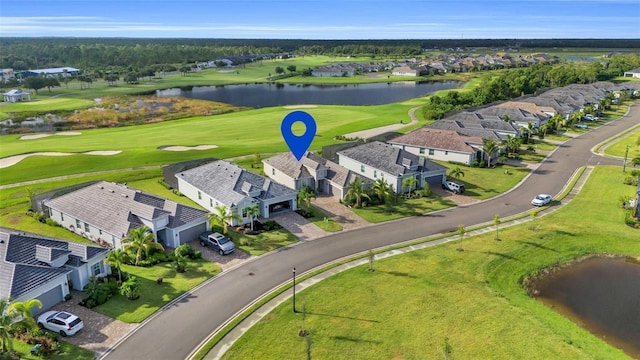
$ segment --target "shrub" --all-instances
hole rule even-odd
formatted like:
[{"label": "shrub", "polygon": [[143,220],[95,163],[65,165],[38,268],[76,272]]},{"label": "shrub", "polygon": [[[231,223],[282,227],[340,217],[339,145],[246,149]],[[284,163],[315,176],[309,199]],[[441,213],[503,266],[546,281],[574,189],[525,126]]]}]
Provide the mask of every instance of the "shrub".
[{"label": "shrub", "polygon": [[282,226],[276,222],[272,220],[270,220],[263,223],[263,228],[267,231],[282,229]]},{"label": "shrub", "polygon": [[159,181],[158,179],[158,184],[159,184],[164,187],[168,190],[173,190],[173,187],[166,182],[162,179],[160,179]]},{"label": "shrub", "polygon": [[179,246],[174,250],[174,255],[177,256],[185,257],[191,259],[195,259],[195,250],[189,245],[187,244],[183,244]]},{"label": "shrub", "polygon": [[61,225],[56,222],[56,221],[51,218],[46,218],[45,221],[46,224],[50,226],[61,227]]},{"label": "shrub", "polygon": [[638,178],[634,177],[626,177],[623,181],[624,184],[626,185],[630,185],[637,186],[638,184]]},{"label": "shrub", "polygon": [[201,259],[202,257],[202,251],[200,250],[196,250],[195,249],[194,254],[192,259],[197,260],[197,259]]},{"label": "shrub", "polygon": [[73,297],[71,293],[67,293],[69,294],[65,295],[64,299],[66,300],[64,301],[67,301],[71,299],[73,298],[71,297]]},{"label": "shrub", "polygon": [[122,287],[121,285],[120,291],[121,295],[125,296],[127,299],[132,300],[138,299],[140,296],[139,291],[140,289],[140,285],[137,280],[136,276],[131,276],[127,281],[123,282]]},{"label": "shrub", "polygon": [[640,176],[640,170],[636,169],[635,169],[631,171],[630,174],[632,177],[639,178]]}]

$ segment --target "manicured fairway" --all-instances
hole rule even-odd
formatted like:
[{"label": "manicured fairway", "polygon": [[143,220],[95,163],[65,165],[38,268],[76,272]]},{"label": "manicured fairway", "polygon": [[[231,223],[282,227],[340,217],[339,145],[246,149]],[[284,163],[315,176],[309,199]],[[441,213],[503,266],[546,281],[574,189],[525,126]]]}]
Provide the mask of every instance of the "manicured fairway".
[{"label": "manicured fairway", "polygon": [[41,112],[63,110],[71,110],[87,108],[95,104],[94,101],[79,99],[58,97],[27,102],[13,103],[0,103],[0,112],[6,113],[11,112]]},{"label": "manicured fairway", "polygon": [[[494,240],[495,232],[464,240],[461,253],[455,250],[460,244],[452,243],[374,262],[375,272],[367,271],[368,265],[354,268],[297,293],[298,310],[306,309],[306,315],[291,313],[291,300],[284,303],[253,327],[226,355],[225,359],[266,359],[305,358],[309,352],[312,358],[385,359],[441,359],[446,338],[456,359],[626,359],[624,354],[528,296],[519,283],[524,277],[540,269],[588,254],[604,253],[640,256],[639,232],[624,225],[624,216],[616,201],[622,195],[632,195],[634,187],[622,184],[622,173],[610,167],[600,167],[595,169],[581,193],[570,204],[556,212],[537,218],[538,230],[531,230],[531,223],[500,230],[500,243]],[[310,341],[297,335],[301,328],[310,331]]]}]

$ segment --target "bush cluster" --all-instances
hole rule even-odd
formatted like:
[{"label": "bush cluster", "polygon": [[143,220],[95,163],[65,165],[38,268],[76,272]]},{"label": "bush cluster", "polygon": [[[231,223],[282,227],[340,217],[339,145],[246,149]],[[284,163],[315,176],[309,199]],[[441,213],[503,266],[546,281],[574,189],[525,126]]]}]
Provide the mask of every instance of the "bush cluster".
[{"label": "bush cluster", "polygon": [[202,257],[202,253],[200,250],[196,250],[189,245],[187,244],[183,244],[179,246],[174,250],[174,255],[177,256],[185,257],[192,260],[201,259]]},{"label": "bush cluster", "polygon": [[120,291],[118,281],[112,277],[97,278],[93,276],[89,279],[89,283],[84,287],[85,297],[79,304],[90,309],[103,304]]},{"label": "bush cluster", "polygon": [[282,226],[276,222],[272,220],[270,220],[263,223],[262,222],[262,226],[265,231],[269,231],[282,229]]},{"label": "bush cluster", "polygon": [[34,355],[40,356],[47,355],[51,354],[56,351],[60,348],[60,344],[57,340],[57,334],[39,329],[35,330],[26,330],[26,329],[15,334],[14,333],[14,337],[19,340],[30,345],[35,345],[39,344],[35,351]]}]

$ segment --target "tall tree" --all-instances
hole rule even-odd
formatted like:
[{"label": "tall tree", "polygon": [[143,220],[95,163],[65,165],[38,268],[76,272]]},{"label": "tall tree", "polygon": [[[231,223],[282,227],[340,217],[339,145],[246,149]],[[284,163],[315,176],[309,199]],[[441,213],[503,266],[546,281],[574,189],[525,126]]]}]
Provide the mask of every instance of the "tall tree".
[{"label": "tall tree", "polygon": [[499,146],[498,144],[495,140],[489,139],[483,139],[483,151],[487,157],[487,167],[491,167],[491,160],[494,154],[499,150]]},{"label": "tall tree", "polygon": [[147,226],[143,225],[135,229],[130,230],[127,236],[122,241],[125,245],[125,249],[135,254],[135,266],[139,265],[140,261],[144,260],[153,250],[164,250],[163,246],[155,241],[154,237],[150,229]]},{"label": "tall tree", "polygon": [[372,186],[372,190],[373,194],[377,197],[380,203],[386,203],[391,195],[393,191],[391,187],[384,178],[379,178],[374,182]]},{"label": "tall tree", "polygon": [[118,273],[119,282],[122,283],[121,268],[122,264],[125,264],[129,262],[129,254],[125,251],[121,249],[115,249],[108,254],[106,260],[117,269]]},{"label": "tall tree", "polygon": [[254,204],[252,205],[244,208],[248,217],[250,218],[251,223],[251,231],[255,230],[254,229],[254,221],[260,214],[259,204]]},{"label": "tall tree", "polygon": [[410,196],[417,184],[417,180],[416,179],[414,176],[410,176],[403,179],[402,184],[403,187],[409,189],[408,195],[406,196]]},{"label": "tall tree", "polygon": [[227,234],[228,230],[228,226],[235,220],[240,218],[230,210],[226,205],[220,205],[215,207],[215,211],[216,212],[209,214],[209,218],[210,222],[214,223],[222,227],[223,234]]},{"label": "tall tree", "polygon": [[361,179],[356,179],[349,184],[349,188],[344,197],[350,201],[355,201],[356,208],[362,206],[362,198],[370,199],[370,197],[364,190],[364,183]]}]

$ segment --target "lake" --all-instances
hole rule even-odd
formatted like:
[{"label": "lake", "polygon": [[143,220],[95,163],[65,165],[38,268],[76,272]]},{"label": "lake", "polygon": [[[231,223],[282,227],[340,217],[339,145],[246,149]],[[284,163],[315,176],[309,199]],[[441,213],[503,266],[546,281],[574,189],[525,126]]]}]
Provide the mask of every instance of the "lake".
[{"label": "lake", "polygon": [[177,96],[195,99],[201,99],[225,103],[240,107],[249,107],[256,108],[291,105],[314,104],[337,105],[378,105],[398,102],[424,96],[436,91],[457,88],[460,83],[456,81],[441,81],[439,82],[403,82],[341,85],[313,85],[291,84],[254,84],[195,87],[190,90],[186,90],[175,88],[156,91],[157,96]]},{"label": "lake", "polygon": [[622,258],[593,257],[580,262],[558,270],[551,275],[535,282],[535,287],[539,292],[536,298],[603,340],[615,347],[621,349],[628,355],[636,359],[640,358],[640,265]]}]

